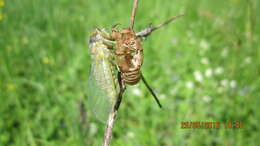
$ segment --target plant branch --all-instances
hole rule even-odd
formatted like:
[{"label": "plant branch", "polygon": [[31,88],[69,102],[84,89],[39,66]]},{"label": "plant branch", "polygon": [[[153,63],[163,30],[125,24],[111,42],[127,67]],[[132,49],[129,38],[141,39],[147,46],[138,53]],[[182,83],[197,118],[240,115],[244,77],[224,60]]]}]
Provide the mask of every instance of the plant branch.
[{"label": "plant branch", "polygon": [[117,113],[118,110],[115,110],[110,113],[109,118],[107,122],[107,125],[104,136],[103,146],[109,146],[110,140],[111,142],[112,135],[112,131],[116,117]]},{"label": "plant branch", "polygon": [[184,14],[179,14],[179,15],[172,17],[164,22],[156,26],[152,26],[152,24],[149,24],[148,27],[147,27],[139,32],[135,34],[137,35],[135,36],[142,37],[146,37],[152,33],[154,31],[172,22],[178,18],[182,16],[184,16]]},{"label": "plant branch", "polygon": [[118,97],[117,97],[115,105],[114,105],[113,109],[109,115],[109,117],[107,122],[107,126],[105,130],[103,144],[103,146],[109,146],[109,144],[112,138],[112,130],[116,119],[117,113],[119,109],[121,102],[123,94],[125,90],[125,86],[121,78],[121,74],[119,71],[118,78],[120,89],[120,91]]},{"label": "plant branch", "polygon": [[133,30],[135,19],[136,14],[138,6],[138,0],[134,0],[134,3],[131,16],[130,25],[129,27]]}]

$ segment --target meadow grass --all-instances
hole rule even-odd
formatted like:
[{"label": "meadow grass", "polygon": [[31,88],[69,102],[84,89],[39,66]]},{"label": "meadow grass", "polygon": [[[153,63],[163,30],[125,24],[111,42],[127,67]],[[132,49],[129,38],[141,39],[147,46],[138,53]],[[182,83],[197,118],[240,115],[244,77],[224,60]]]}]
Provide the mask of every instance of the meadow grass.
[{"label": "meadow grass", "polygon": [[[135,26],[135,31],[146,27],[149,23],[158,24],[170,17],[182,13],[187,14],[175,22],[155,32],[143,43],[144,47],[145,60],[142,70],[151,86],[155,89],[164,107],[160,110],[142,83],[128,88],[124,97],[115,126],[112,145],[117,146],[145,146],[200,145],[260,145],[260,132],[259,95],[260,75],[259,14],[259,3],[255,0],[227,0],[212,1],[200,0],[196,1],[158,0],[140,0]],[[25,146],[58,146],[101,145],[105,126],[96,120],[86,105],[88,96],[86,90],[90,64],[90,59],[87,42],[89,35],[95,28],[109,28],[113,25],[119,23],[124,27],[129,25],[132,1],[104,0],[54,0],[0,0],[0,141],[0,145]],[[241,121],[244,127],[227,129],[223,125],[218,129],[181,129],[181,122],[194,121],[232,122]]]}]

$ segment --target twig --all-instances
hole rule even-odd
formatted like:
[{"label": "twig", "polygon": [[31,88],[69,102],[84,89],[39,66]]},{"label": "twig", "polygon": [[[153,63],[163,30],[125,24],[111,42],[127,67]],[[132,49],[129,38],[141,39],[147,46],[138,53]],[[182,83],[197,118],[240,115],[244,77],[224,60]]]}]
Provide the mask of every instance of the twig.
[{"label": "twig", "polygon": [[155,27],[150,24],[149,25],[148,27],[144,29],[137,33],[136,32],[136,36],[141,37],[146,37],[152,33],[154,31],[172,22],[178,18],[182,16],[184,16],[184,14],[180,14],[178,15],[173,17],[160,24],[156,26]]},{"label": "twig", "polygon": [[109,146],[110,140],[111,142],[112,135],[112,131],[115,121],[117,113],[121,103],[122,97],[123,94],[125,90],[125,86],[121,78],[121,73],[119,72],[118,76],[118,80],[120,88],[120,91],[115,104],[113,108],[113,109],[109,115],[108,121],[107,122],[107,126],[105,130],[103,144],[103,146]]},{"label": "twig", "polygon": [[107,121],[107,126],[105,132],[103,144],[103,146],[109,146],[110,141],[112,137],[112,131],[114,123],[116,118],[117,112],[119,110],[115,110],[111,112],[109,116],[108,123]]},{"label": "twig", "polygon": [[135,19],[136,14],[138,6],[138,0],[134,0],[134,3],[131,16],[130,25],[129,27],[133,30]]}]

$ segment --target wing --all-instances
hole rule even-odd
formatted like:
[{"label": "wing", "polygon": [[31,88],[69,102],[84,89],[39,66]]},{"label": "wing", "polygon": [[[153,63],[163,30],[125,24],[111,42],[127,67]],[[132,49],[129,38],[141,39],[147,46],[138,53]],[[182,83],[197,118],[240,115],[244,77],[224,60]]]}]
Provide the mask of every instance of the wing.
[{"label": "wing", "polygon": [[95,42],[90,45],[91,49],[92,49],[91,58],[92,63],[91,64],[91,69],[89,77],[88,86],[88,106],[97,119],[104,123],[107,121],[109,113],[110,113],[113,107],[117,97],[119,93],[119,85],[117,79],[117,71],[116,67],[113,62],[114,62],[112,52],[103,44],[99,41],[100,42]]}]

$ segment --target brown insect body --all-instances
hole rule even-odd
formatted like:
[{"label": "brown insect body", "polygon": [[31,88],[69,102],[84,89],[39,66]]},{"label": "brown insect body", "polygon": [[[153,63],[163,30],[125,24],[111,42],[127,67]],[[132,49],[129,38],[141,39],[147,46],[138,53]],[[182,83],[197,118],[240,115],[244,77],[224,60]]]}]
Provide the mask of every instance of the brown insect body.
[{"label": "brown insect body", "polygon": [[112,33],[112,38],[114,39],[116,43],[116,47],[115,54],[117,57],[117,63],[120,70],[122,74],[122,78],[125,83],[131,85],[138,83],[141,77],[141,67],[143,63],[143,48],[141,42],[137,36],[136,36],[134,31],[130,28],[124,28],[126,29],[118,30],[113,30]]},{"label": "brown insect body", "polygon": [[115,24],[112,28],[112,34],[108,36],[104,37],[105,38],[104,42],[109,46],[115,47],[116,65],[119,70],[118,74],[118,78],[120,90],[115,104],[114,105],[113,109],[109,115],[109,118],[107,123],[107,127],[105,132],[103,145],[108,146],[112,136],[112,130],[113,126],[122,98],[123,93],[126,88],[125,84],[133,85],[138,83],[141,79],[161,109],[162,107],[159,100],[154,92],[145,79],[141,72],[141,67],[143,63],[143,49],[140,38],[145,38],[149,35],[154,31],[168,24],[174,20],[181,15],[176,16],[169,19],[163,23],[159,25],[154,27],[155,26],[150,25],[146,28],[135,34],[135,32],[133,31],[137,7],[138,7],[138,0],[134,0],[134,4],[130,21],[129,27],[121,30],[115,30]]}]

